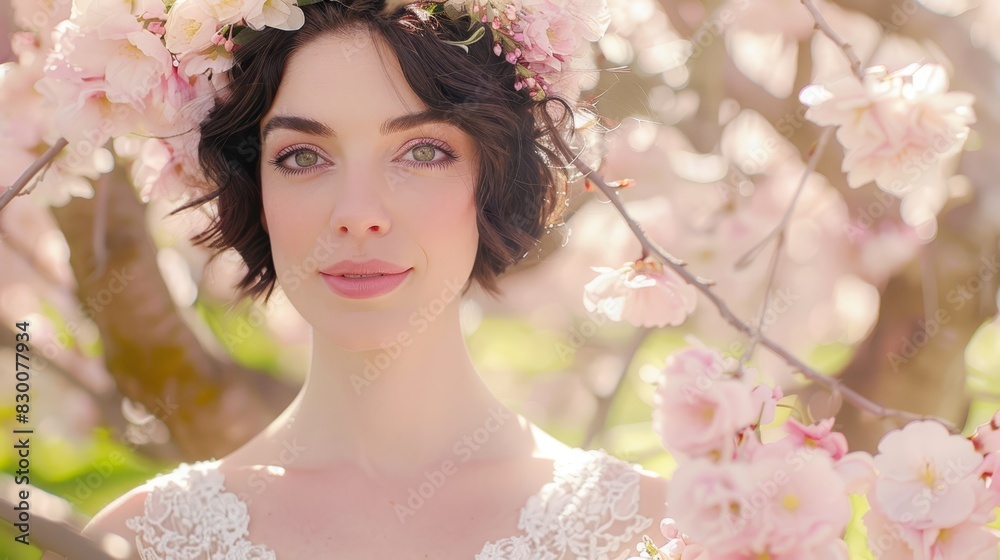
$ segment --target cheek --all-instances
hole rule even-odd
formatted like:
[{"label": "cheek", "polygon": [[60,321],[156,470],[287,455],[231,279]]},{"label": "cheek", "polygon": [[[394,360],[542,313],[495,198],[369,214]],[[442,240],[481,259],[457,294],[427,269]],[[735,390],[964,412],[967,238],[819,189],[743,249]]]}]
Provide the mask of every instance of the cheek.
[{"label": "cheek", "polygon": [[320,204],[303,203],[285,193],[278,194],[265,189],[263,193],[263,207],[268,226],[272,256],[278,273],[296,265],[303,266],[314,264],[309,260],[310,254],[325,231],[329,215]]},{"label": "cheek", "polygon": [[450,195],[425,200],[425,204],[420,205],[424,208],[420,221],[423,225],[423,237],[426,241],[425,248],[428,252],[428,258],[432,260],[444,260],[450,262],[448,268],[470,268],[475,259],[479,238],[476,213],[476,204],[471,187],[452,190]]}]

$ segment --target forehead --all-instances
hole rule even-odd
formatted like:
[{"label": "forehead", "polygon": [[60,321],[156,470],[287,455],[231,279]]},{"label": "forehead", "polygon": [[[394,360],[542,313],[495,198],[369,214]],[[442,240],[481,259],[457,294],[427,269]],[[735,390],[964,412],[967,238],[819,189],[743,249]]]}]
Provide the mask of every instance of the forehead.
[{"label": "forehead", "polygon": [[427,107],[406,83],[396,56],[382,38],[365,29],[354,28],[340,32],[325,34],[304,44],[289,57],[274,101],[262,123],[275,114],[297,114],[308,115],[334,126],[375,122],[381,123],[387,116],[419,111]]}]

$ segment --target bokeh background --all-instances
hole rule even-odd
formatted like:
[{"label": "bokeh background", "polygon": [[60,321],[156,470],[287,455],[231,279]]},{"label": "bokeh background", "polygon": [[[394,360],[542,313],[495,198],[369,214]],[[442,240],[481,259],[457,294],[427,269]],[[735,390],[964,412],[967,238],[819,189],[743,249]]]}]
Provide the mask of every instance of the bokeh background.
[{"label": "bokeh background", "polygon": [[[807,119],[798,95],[805,86],[849,74],[843,54],[819,31],[799,0],[609,0],[614,21],[597,48],[601,71],[587,97],[603,118],[604,176],[636,180],[620,194],[651,238],[709,280],[737,314],[812,366],[885,406],[942,417],[960,426],[976,427],[1000,408],[1000,325],[996,324],[1000,193],[1000,95],[1000,0],[844,0],[819,3],[831,26],[852,44],[866,65],[899,70],[912,63],[939,63],[950,73],[950,89],[973,93],[977,120],[961,153],[945,162],[941,179],[902,200],[870,184],[851,189],[841,168],[845,150],[834,141],[822,152],[788,221],[779,251],[772,233],[782,222],[821,130]],[[32,375],[32,513],[80,525],[117,496],[184,461],[221,457],[269,423],[293,398],[305,374],[309,327],[280,293],[266,307],[233,299],[241,262],[229,253],[209,263],[210,252],[188,242],[207,223],[200,212],[166,216],[180,202],[149,188],[124,155],[138,150],[124,142],[94,156],[97,167],[114,168],[98,179],[66,179],[55,172],[0,213],[0,364],[14,364],[14,322],[30,320],[37,362]],[[583,286],[596,275],[591,266],[616,266],[640,256],[640,245],[604,196],[577,187],[567,224],[547,234],[543,248],[500,281],[505,296],[495,300],[474,289],[461,304],[469,351],[484,378],[504,402],[568,444],[603,449],[669,477],[675,465],[651,427],[653,381],[670,353],[697,340],[741,358],[751,341],[731,328],[705,298],[684,326],[642,329],[587,313],[582,302]],[[809,383],[767,350],[756,347],[748,363],[816,417],[835,415],[852,448],[873,451],[882,435],[901,422],[858,411],[835,394]],[[15,109],[45,111],[29,85],[14,89],[10,64],[0,74],[18,101],[3,97],[0,131],[10,134]],[[31,162],[0,136],[1,183],[8,184]],[[10,2],[0,2],[0,61],[15,61],[8,39],[19,25]],[[15,427],[12,375],[0,384],[0,427],[6,435]],[[0,558],[38,559],[39,549],[14,546],[9,526],[0,523]],[[10,497],[16,460],[11,444],[0,446],[0,495]],[[19,0],[17,4],[54,14],[69,10],[62,0]],[[854,525],[848,540],[863,542],[863,527]]]}]

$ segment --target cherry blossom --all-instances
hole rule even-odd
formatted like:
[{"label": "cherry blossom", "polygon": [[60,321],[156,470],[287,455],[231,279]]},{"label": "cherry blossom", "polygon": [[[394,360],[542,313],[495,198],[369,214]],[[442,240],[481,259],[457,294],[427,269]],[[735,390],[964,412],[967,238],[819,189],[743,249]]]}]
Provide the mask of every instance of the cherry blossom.
[{"label": "cherry blossom", "polygon": [[675,272],[652,260],[639,260],[615,269],[604,267],[592,267],[599,275],[584,287],[584,305],[588,312],[598,312],[615,321],[627,321],[636,326],[657,327],[680,324],[693,312],[697,302],[697,289],[686,282]]},{"label": "cherry blossom", "polygon": [[838,460],[846,454],[848,447],[846,439],[842,434],[832,431],[835,418],[827,418],[815,424],[807,426],[803,425],[794,418],[790,418],[784,426],[792,440],[798,445],[820,448],[828,452],[833,460]]},{"label": "cherry blossom", "polygon": [[658,433],[665,448],[674,453],[690,456],[709,456],[722,459],[730,459],[735,451],[737,433],[749,426],[756,424],[761,415],[761,406],[753,401],[751,380],[737,375],[738,363],[731,359],[726,360],[719,353],[706,348],[691,347],[672,354],[660,376],[659,385],[654,397],[654,430]]},{"label": "cherry blossom", "polygon": [[668,513],[691,540],[708,549],[712,558],[846,558],[846,550],[840,537],[850,518],[850,508],[846,498],[846,485],[834,468],[834,463],[826,453],[784,444],[767,444],[757,448],[750,461],[718,464],[701,458],[682,463],[675,474],[669,491]]},{"label": "cherry blossom", "polygon": [[948,92],[949,77],[944,68],[935,64],[913,65],[891,74],[883,67],[875,67],[866,71],[863,83],[850,76],[830,84],[809,86],[802,91],[799,99],[810,107],[805,117],[822,126],[838,126],[837,139],[845,148],[846,156],[842,165],[851,187],[859,187],[871,181],[890,193],[902,196],[915,190],[926,181],[937,182],[941,180],[937,173],[943,159],[958,152],[962,147],[975,117],[972,109],[973,95],[962,92]]},{"label": "cherry blossom", "polygon": [[960,436],[952,435],[939,423],[931,421],[917,421],[909,424],[901,430],[890,433],[880,442],[875,460],[879,475],[875,485],[875,493],[885,515],[892,521],[906,524],[916,529],[941,529],[956,526],[972,514],[976,506],[976,496],[982,484],[976,473],[983,460],[970,441]]},{"label": "cherry blossom", "polygon": [[[245,17],[247,25],[254,29],[259,30],[266,26],[284,30],[293,30],[301,28],[304,22],[304,13],[296,4],[296,0],[266,0],[247,13]],[[256,2],[249,3],[256,4]]]},{"label": "cherry blossom", "polygon": [[985,454],[1000,451],[1000,410],[992,416],[989,422],[978,427],[970,439],[974,443],[975,449]]}]

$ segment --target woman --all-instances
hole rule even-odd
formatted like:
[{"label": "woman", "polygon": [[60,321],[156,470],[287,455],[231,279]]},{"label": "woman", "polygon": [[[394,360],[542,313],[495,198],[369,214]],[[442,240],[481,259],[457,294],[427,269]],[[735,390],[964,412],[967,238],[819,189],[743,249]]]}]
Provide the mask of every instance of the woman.
[{"label": "woman", "polygon": [[293,403],[263,432],[224,458],[185,465],[125,494],[94,517],[83,533],[96,539],[110,531],[141,549],[130,558],[512,559],[625,558],[664,515],[665,481],[602,452],[568,448],[504,406],[482,383],[467,353],[460,325],[459,298],[474,281],[494,293],[496,278],[533,248],[549,224],[558,221],[567,179],[564,133],[573,125],[569,105],[551,93],[557,89],[525,79],[489,39],[475,39],[480,23],[410,6],[386,10],[381,0],[348,0],[305,5],[303,27],[293,32],[267,28],[236,51],[229,90],[201,125],[200,161],[217,190],[191,205],[216,201],[217,221],[198,240],[218,249],[236,248],[248,266],[240,287],[247,295],[268,297],[277,282],[313,329],[312,353],[307,380]]}]

